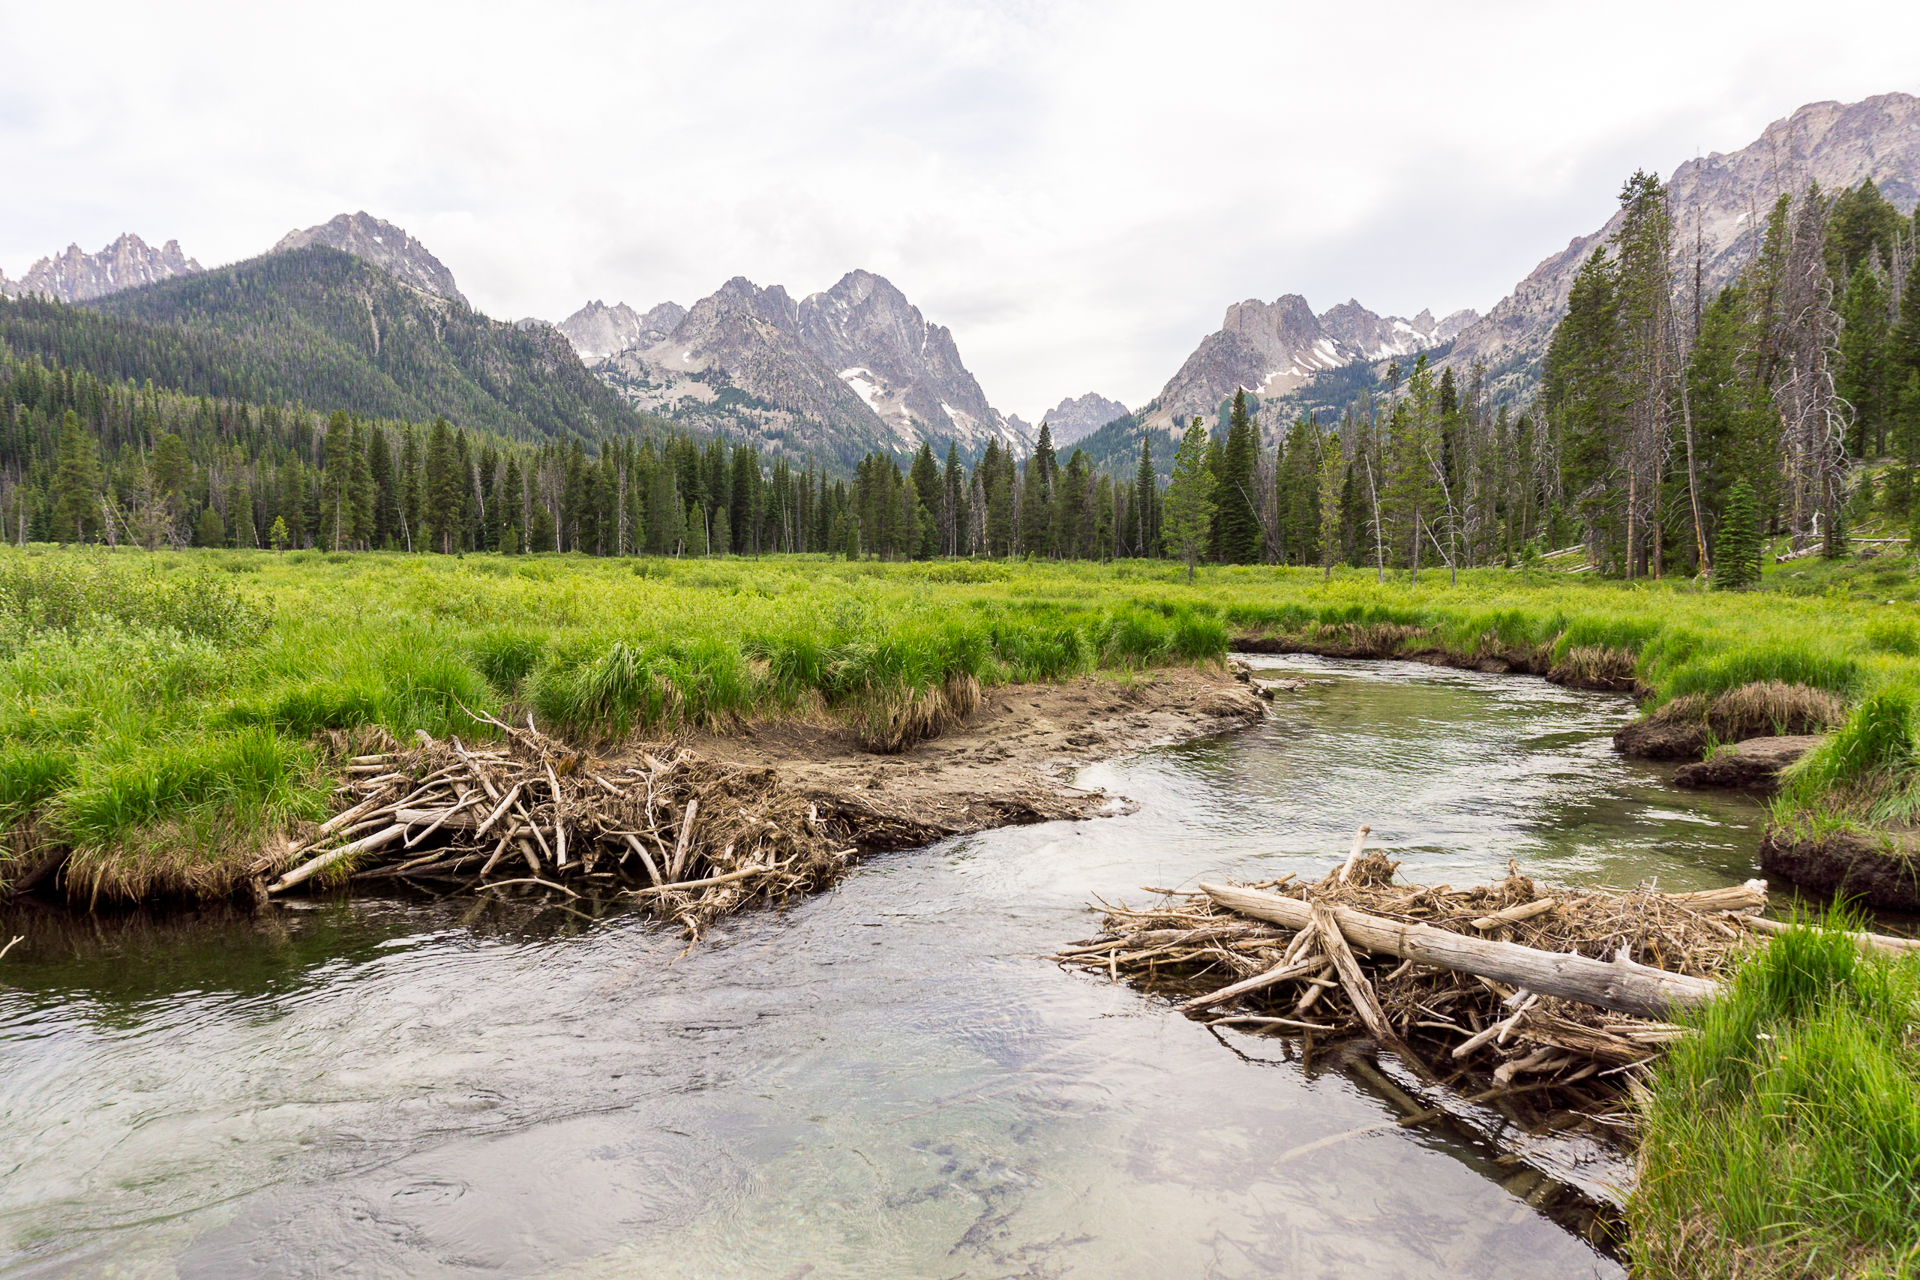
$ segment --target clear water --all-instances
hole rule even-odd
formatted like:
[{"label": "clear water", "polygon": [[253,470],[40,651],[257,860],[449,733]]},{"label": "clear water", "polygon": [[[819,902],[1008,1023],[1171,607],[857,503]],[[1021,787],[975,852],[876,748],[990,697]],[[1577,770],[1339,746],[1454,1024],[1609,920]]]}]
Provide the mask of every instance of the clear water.
[{"label": "clear water", "polygon": [[[1706,887],[1754,875],[1760,810],[1743,800],[1667,791],[1659,772],[1617,759],[1606,737],[1631,712],[1627,700],[1424,666],[1275,658],[1257,664],[1325,682],[1280,698],[1260,729],[1092,768],[1085,778],[1142,802],[1127,817],[1005,830],[871,861],[823,897],[726,922],[697,948],[631,914],[391,898],[295,905],[255,918],[224,910],[91,921],[17,908],[0,926],[29,936],[0,966],[0,1274],[14,1276],[578,1276],[719,1277],[1620,1276],[1620,1266],[1526,1201],[1532,1181],[1454,1128],[1391,1129],[1289,1154],[1400,1114],[1367,1067],[1303,1072],[1280,1041],[1207,1028],[1130,989],[1037,958],[1094,930],[1091,896],[1140,898],[1139,886],[1324,870],[1363,820],[1416,878],[1468,883],[1502,872],[1509,857],[1549,881]],[[1547,1142],[1539,1160],[1594,1188],[1624,1174],[1599,1148]]]}]

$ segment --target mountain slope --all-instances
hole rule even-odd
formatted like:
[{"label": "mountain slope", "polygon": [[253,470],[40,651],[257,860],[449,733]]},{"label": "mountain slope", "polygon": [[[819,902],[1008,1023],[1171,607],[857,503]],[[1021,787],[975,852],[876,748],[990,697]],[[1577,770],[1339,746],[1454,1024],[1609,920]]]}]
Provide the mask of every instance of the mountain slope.
[{"label": "mountain slope", "polygon": [[1228,306],[1221,329],[1207,336],[1142,413],[1146,422],[1162,429],[1195,416],[1210,416],[1241,387],[1261,399],[1281,399],[1316,375],[1357,362],[1403,357],[1443,344],[1479,318],[1469,310],[1436,320],[1425,310],[1412,320],[1376,315],[1352,299],[1317,316],[1303,297],[1290,293],[1268,304],[1254,298]]},{"label": "mountain slope", "polygon": [[1125,405],[1092,392],[1078,398],[1067,397],[1043,415],[1042,423],[1050,428],[1052,440],[1057,447],[1070,445],[1088,436],[1107,424],[1127,415],[1128,411]]},{"label": "mountain slope", "polygon": [[[140,332],[126,321],[161,331],[150,345],[170,351],[197,350],[219,355],[218,376],[237,392],[386,417],[424,420],[443,414],[453,422],[524,438],[572,433],[591,437],[646,429],[648,424],[586,369],[561,334],[544,326],[521,328],[486,318],[460,302],[402,282],[370,262],[333,248],[315,244],[95,299],[88,308],[122,323],[100,325],[54,311],[35,317],[39,343],[76,347],[87,332],[105,354],[71,350],[63,357],[112,376],[151,376],[141,368],[159,359],[140,350]],[[166,384],[197,391],[216,377],[209,370],[188,370],[189,377],[170,376]]]},{"label": "mountain slope", "polygon": [[850,462],[871,449],[904,455],[926,440],[942,451],[951,441],[971,458],[992,439],[1023,447],[1032,443],[1028,432],[993,408],[960,356],[949,329],[929,322],[890,281],[866,271],[853,271],[827,290],[796,301],[779,285],[763,288],[739,276],[685,310],[667,302],[641,316],[624,304],[590,303],[558,326],[597,373],[637,408],[754,441],[771,452],[822,454]]},{"label": "mountain slope", "polygon": [[[1894,92],[1851,104],[1811,103],[1769,126],[1754,143],[1731,154],[1716,153],[1680,164],[1669,179],[1677,248],[1690,262],[1697,232],[1704,252],[1703,275],[1707,297],[1732,281],[1753,252],[1770,207],[1781,192],[1802,192],[1811,181],[1830,193],[1873,179],[1885,197],[1903,211],[1910,211],[1920,193],[1920,98]],[[1581,264],[1619,225],[1618,213],[1603,228],[1572,240],[1565,249],[1545,259],[1480,321],[1461,333],[1446,362],[1463,367],[1485,363],[1492,391],[1503,398],[1525,398],[1538,386],[1541,365],[1555,324],[1564,315],[1572,282]]]},{"label": "mountain slope", "polygon": [[361,211],[353,214],[341,213],[326,223],[288,233],[268,252],[281,253],[318,244],[345,252],[377,266],[401,282],[465,305],[467,301],[456,286],[453,275],[429,250],[401,228]]},{"label": "mountain slope", "polygon": [[176,239],[168,241],[157,250],[147,245],[137,234],[125,233],[96,254],[86,254],[74,243],[61,255],[38,260],[19,281],[12,281],[0,272],[0,296],[14,297],[43,296],[69,303],[92,299],[112,292],[202,271],[199,263],[183,254]]}]

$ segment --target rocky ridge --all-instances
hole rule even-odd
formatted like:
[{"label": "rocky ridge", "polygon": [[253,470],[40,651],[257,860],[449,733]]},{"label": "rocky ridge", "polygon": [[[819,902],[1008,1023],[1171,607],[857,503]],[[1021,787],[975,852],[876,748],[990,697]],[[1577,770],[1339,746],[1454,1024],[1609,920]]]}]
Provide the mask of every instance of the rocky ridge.
[{"label": "rocky ridge", "polygon": [[169,240],[157,249],[146,244],[137,234],[125,233],[94,255],[83,252],[76,242],[59,255],[39,259],[19,280],[10,280],[0,271],[0,297],[47,296],[64,303],[85,301],[114,292],[204,270],[197,261],[184,255],[177,240]]},{"label": "rocky ridge", "polygon": [[[1771,124],[1753,144],[1730,154],[1715,153],[1680,164],[1668,179],[1675,219],[1675,241],[1689,259],[1697,237],[1703,252],[1703,284],[1708,297],[1733,280],[1754,251],[1771,205],[1783,191],[1803,191],[1811,181],[1830,193],[1872,178],[1885,198],[1909,212],[1920,195],[1920,98],[1892,92],[1849,105],[1830,101],[1810,104]],[[1521,400],[1536,390],[1553,327],[1565,313],[1570,289],[1580,266],[1619,226],[1618,213],[1596,232],[1572,239],[1566,248],[1544,260],[1486,315],[1461,333],[1443,362],[1464,368],[1483,362],[1494,395]]]},{"label": "rocky ridge", "polygon": [[1053,443],[1057,446],[1070,445],[1090,435],[1102,427],[1127,415],[1129,411],[1125,405],[1090,392],[1078,398],[1068,397],[1042,415],[1042,424],[1049,427]]},{"label": "rocky ridge", "polygon": [[1193,415],[1211,416],[1235,391],[1243,388],[1262,400],[1282,398],[1320,373],[1360,362],[1404,357],[1445,344],[1480,318],[1474,311],[1461,311],[1437,320],[1425,309],[1412,319],[1376,315],[1353,299],[1316,315],[1304,297],[1290,293],[1267,303],[1254,298],[1228,306],[1221,328],[1206,337],[1142,413],[1146,425],[1163,430]]},{"label": "rocky ridge", "polygon": [[624,304],[590,303],[558,325],[578,352],[636,408],[709,429],[724,429],[777,450],[806,453],[822,440],[845,461],[870,449],[907,453],[924,441],[976,454],[990,439],[1025,448],[1032,435],[993,408],[962,360],[948,328],[929,322],[890,281],[867,271],[852,271],[829,289],[796,301],[779,284],[764,288],[738,276],[688,309],[666,302],[642,315]]},{"label": "rocky ridge", "polygon": [[323,224],[287,233],[269,252],[278,254],[316,244],[338,249],[377,266],[402,283],[465,305],[468,301],[458,289],[452,274],[425,246],[402,229],[363,211],[352,214],[343,213]]}]

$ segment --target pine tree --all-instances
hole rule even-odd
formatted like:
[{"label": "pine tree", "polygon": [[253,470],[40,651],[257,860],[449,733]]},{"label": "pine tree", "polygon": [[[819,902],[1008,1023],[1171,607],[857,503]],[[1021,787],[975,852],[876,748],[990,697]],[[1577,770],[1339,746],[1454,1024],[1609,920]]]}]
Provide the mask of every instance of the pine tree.
[{"label": "pine tree", "polygon": [[60,543],[92,541],[101,529],[102,513],[100,503],[102,476],[96,443],[92,435],[82,428],[77,414],[68,409],[62,420],[57,467],[51,488],[52,537]]},{"label": "pine tree", "polygon": [[1143,428],[1139,461],[1134,482],[1134,522],[1137,527],[1137,536],[1132,548],[1136,554],[1151,557],[1158,544],[1158,529],[1154,521],[1156,509],[1157,483],[1151,456],[1151,431]]},{"label": "pine tree", "polygon": [[1714,586],[1731,590],[1751,587],[1759,582],[1761,567],[1761,542],[1758,505],[1751,485],[1744,478],[1734,482],[1728,489],[1713,552]]},{"label": "pine tree", "polygon": [[1237,389],[1231,410],[1228,434],[1220,459],[1217,494],[1218,513],[1216,519],[1218,558],[1225,564],[1250,564],[1260,560],[1261,529],[1254,507],[1254,473],[1259,447],[1257,435],[1248,411],[1244,389]]},{"label": "pine tree", "polygon": [[1208,466],[1208,432],[1198,416],[1192,420],[1177,451],[1164,505],[1164,541],[1169,552],[1186,562],[1189,584],[1194,581],[1196,563],[1207,547],[1214,526],[1215,504],[1213,499],[1214,477]]}]

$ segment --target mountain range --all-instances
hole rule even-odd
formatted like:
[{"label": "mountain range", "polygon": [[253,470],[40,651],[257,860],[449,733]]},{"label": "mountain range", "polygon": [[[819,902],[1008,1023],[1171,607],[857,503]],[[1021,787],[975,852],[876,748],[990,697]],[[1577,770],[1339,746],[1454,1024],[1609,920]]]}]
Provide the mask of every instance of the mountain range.
[{"label": "mountain range", "polygon": [[[473,310],[445,265],[407,231],[362,211],[289,233],[261,257],[206,271],[171,239],[156,250],[131,232],[91,255],[72,245],[1,285],[0,335],[18,350],[99,364],[103,377],[150,377],[195,393],[269,395],[385,416],[450,418],[519,436],[634,430],[663,419],[700,434],[720,432],[778,454],[849,464],[870,449],[903,456],[925,442],[973,457],[992,439],[1023,453],[1038,430],[992,406],[947,328],[931,322],[886,278],[858,269],[805,298],[737,276],[689,307],[666,301],[645,311],[593,300],[559,323],[494,321]],[[1461,370],[1483,366],[1494,398],[1521,403],[1535,390],[1545,352],[1580,264],[1614,232],[1618,217],[1545,259],[1487,314],[1380,316],[1353,299],[1318,313],[1298,294],[1233,303],[1149,403],[1134,411],[1097,393],[1065,398],[1042,418],[1057,445],[1081,445],[1100,463],[1128,466],[1143,432],[1169,433],[1192,415],[1215,416],[1238,388],[1252,392],[1270,435],[1299,410],[1340,410],[1420,351]],[[1773,199],[1814,182],[1830,192],[1870,179],[1904,212],[1920,197],[1920,98],[1894,93],[1851,104],[1815,102],[1770,125],[1751,146],[1683,162],[1668,180],[1683,257],[1697,245],[1706,294],[1731,281],[1752,253]]]},{"label": "mountain range", "polygon": [[823,450],[847,462],[870,450],[907,454],[926,441],[942,452],[950,444],[975,457],[991,439],[1022,450],[1033,443],[1023,424],[995,410],[962,360],[949,329],[929,322],[889,280],[858,269],[846,274],[831,288],[796,300],[780,285],[764,287],[738,276],[687,308],[668,301],[642,314],[627,305],[592,301],[556,326],[581,356],[636,409],[796,454]]},{"label": "mountain range", "polygon": [[41,258],[16,282],[0,271],[0,297],[43,296],[67,303],[81,302],[121,290],[202,271],[198,262],[183,255],[177,240],[170,240],[157,250],[149,246],[137,235],[127,232],[95,254],[86,254],[76,243],[57,256]]},{"label": "mountain range", "polygon": [[1140,415],[1148,426],[1165,429],[1194,415],[1211,416],[1242,387],[1262,400],[1287,396],[1316,375],[1359,362],[1400,358],[1445,344],[1480,318],[1471,310],[1456,312],[1439,321],[1427,310],[1412,319],[1375,314],[1353,299],[1316,315],[1302,296],[1289,293],[1268,304],[1254,298],[1228,306],[1221,328],[1205,338]]}]

